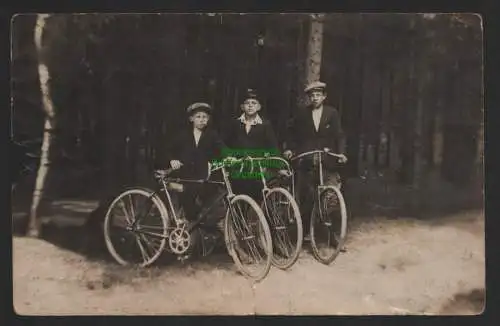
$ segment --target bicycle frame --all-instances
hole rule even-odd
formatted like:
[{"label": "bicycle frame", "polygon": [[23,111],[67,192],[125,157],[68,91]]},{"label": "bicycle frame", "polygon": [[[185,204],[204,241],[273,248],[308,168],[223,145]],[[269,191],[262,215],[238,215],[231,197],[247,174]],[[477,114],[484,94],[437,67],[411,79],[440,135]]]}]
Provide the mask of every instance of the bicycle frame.
[{"label": "bicycle frame", "polygon": [[[323,161],[324,154],[339,158],[343,156],[339,154],[332,153],[326,150],[312,150],[314,151],[310,151],[302,153],[290,159],[293,161],[307,156],[314,155],[319,155],[319,177],[320,181],[318,185],[316,185],[316,195],[314,201],[318,201],[318,205],[319,203],[319,197],[322,191],[327,188],[332,187],[336,187],[332,185],[326,185],[324,184]],[[295,192],[294,195],[296,195]],[[323,218],[323,216],[320,217]]]},{"label": "bicycle frame", "polygon": [[312,150],[314,151],[310,151],[302,153],[290,159],[292,161],[308,156],[316,154],[319,155],[319,177],[320,181],[318,185],[316,185],[322,189],[323,189],[330,186],[326,185],[325,187],[324,182],[323,161],[323,155],[326,154],[335,157],[340,158],[343,156],[339,154],[332,153],[326,150]]},{"label": "bicycle frame", "polygon": [[[176,224],[180,226],[183,222],[181,218],[176,213],[171,195],[168,189],[168,184],[173,182],[177,183],[181,183],[216,184],[225,186],[226,190],[216,197],[207,208],[202,209],[193,223],[189,225],[187,231],[190,232],[198,226],[205,219],[208,214],[220,200],[224,199],[229,208],[230,206],[231,208],[230,201],[235,195],[233,192],[229,178],[229,174],[225,166],[226,165],[218,166],[214,168],[209,163],[208,170],[208,175],[207,179],[193,179],[173,178],[166,176],[174,170],[172,169],[165,170],[165,175],[156,174],[156,176],[160,181],[158,186],[147,199],[151,199],[160,193],[164,192],[168,202],[168,208],[170,211]],[[150,205],[144,215],[138,215],[133,222],[130,228],[135,228],[137,224],[148,214],[152,206]],[[218,170],[222,171],[223,181],[213,181],[209,179],[212,174]],[[138,211],[141,212],[142,209]]]},{"label": "bicycle frame", "polygon": [[[250,157],[245,157],[243,160],[250,161],[251,165],[250,173],[254,172],[254,167],[253,162],[255,161],[259,170],[260,174],[260,179],[263,185],[263,194],[268,191],[269,191],[268,182],[264,175],[264,168],[266,168],[262,166],[262,161],[266,161],[268,162],[273,161],[277,161],[282,163],[286,167],[282,170],[287,170],[292,176],[292,170],[288,161],[283,158],[276,156],[272,156],[268,157],[256,157],[258,158]],[[294,181],[292,177],[292,194],[294,187]],[[274,177],[270,179],[278,178],[279,177]],[[242,167],[241,171],[243,169],[243,165]]]}]

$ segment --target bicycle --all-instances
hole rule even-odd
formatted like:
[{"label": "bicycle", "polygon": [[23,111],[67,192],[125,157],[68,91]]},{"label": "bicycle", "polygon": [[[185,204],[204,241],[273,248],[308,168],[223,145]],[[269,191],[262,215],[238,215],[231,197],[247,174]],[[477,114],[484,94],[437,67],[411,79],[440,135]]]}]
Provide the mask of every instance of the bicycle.
[{"label": "bicycle", "polygon": [[[254,171],[254,162],[256,162],[260,174],[258,174],[263,185],[262,192],[262,199],[261,208],[266,214],[267,220],[269,224],[273,241],[273,257],[272,262],[274,266],[284,270],[290,268],[297,260],[302,249],[303,235],[302,221],[299,208],[293,196],[290,191],[275,184],[279,179],[285,177],[292,177],[292,172],[289,163],[283,158],[275,156],[268,156],[264,157],[248,157],[245,159],[251,163],[250,174]],[[272,166],[279,168],[278,175],[271,178],[267,181],[265,175],[266,169]],[[293,178],[291,178],[292,182],[291,187],[293,194]],[[274,160],[277,164],[271,164]],[[240,171],[240,173],[243,169],[243,164]],[[265,167],[262,162],[266,162]]]},{"label": "bicycle", "polygon": [[[140,254],[142,261],[137,264],[142,267],[148,266],[155,262],[164,251],[181,257],[193,249],[194,234],[203,230],[208,233],[212,231],[203,224],[211,210],[222,201],[226,210],[223,229],[226,248],[238,269],[244,276],[255,281],[259,281],[266,277],[270,269],[273,249],[270,231],[263,212],[255,201],[247,195],[233,193],[226,167],[242,161],[234,158],[225,158],[220,165],[208,165],[208,178],[199,180],[175,178],[169,177],[173,169],[155,171],[154,176],[158,184],[155,190],[139,187],[128,188],[113,200],[106,213],[104,223],[104,235],[107,249],[116,261],[122,265],[130,265],[130,260],[117,252],[119,243],[113,243],[114,238],[112,233],[121,229],[124,234],[133,234],[129,242],[136,245],[135,254]],[[225,188],[210,204],[201,211],[193,222],[189,222],[177,214],[169,190],[180,191],[179,183],[192,183],[213,184]],[[122,210],[125,221],[118,222],[118,227],[112,227],[112,220],[116,209]],[[209,180],[215,171],[221,171],[223,181]],[[143,204],[135,210],[133,197],[143,198]],[[130,204],[130,215],[126,205],[127,197]],[[156,222],[156,225],[145,225],[149,221]],[[166,197],[167,205],[160,195]],[[150,215],[152,208],[157,209]],[[130,254],[134,252],[127,251],[125,253]],[[144,245],[148,246],[148,253]]]},{"label": "bicycle", "polygon": [[[310,221],[310,228],[311,244],[314,257],[322,263],[327,265],[331,264],[343,249],[345,242],[347,230],[347,210],[345,200],[338,186],[334,186],[324,185],[323,170],[323,161],[324,155],[329,155],[338,158],[343,156],[333,153],[326,149],[323,150],[315,150],[302,153],[291,158],[292,162],[308,156],[317,155],[319,164],[319,183],[316,187],[316,191],[314,195],[314,203]],[[321,240],[322,231],[326,231],[326,249]],[[332,229],[340,222],[340,226],[338,232]],[[327,250],[326,254],[323,254],[323,249]]]}]

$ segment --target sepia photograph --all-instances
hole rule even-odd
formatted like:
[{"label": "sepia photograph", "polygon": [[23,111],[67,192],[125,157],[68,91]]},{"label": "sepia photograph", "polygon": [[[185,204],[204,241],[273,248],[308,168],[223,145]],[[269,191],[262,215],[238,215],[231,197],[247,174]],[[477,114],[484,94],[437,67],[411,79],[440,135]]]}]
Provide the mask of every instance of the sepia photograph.
[{"label": "sepia photograph", "polygon": [[9,163],[11,188],[13,308],[17,315],[352,315],[479,315],[485,308],[484,126],[483,23],[480,14],[468,13],[47,13],[15,14],[11,20],[11,126]]}]

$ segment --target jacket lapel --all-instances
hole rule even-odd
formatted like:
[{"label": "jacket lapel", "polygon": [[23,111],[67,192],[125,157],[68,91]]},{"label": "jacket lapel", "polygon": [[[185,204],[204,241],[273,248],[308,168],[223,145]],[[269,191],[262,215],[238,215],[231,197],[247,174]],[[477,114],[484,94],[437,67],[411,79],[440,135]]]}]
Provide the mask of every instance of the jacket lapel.
[{"label": "jacket lapel", "polygon": [[[207,130],[203,130],[201,133],[200,138],[198,144],[198,148],[201,148],[202,145],[203,147],[206,140],[207,134]],[[194,134],[193,137],[194,139]]]},{"label": "jacket lapel", "polygon": [[311,107],[307,107],[307,108],[304,115],[304,123],[309,124],[309,128],[314,132],[316,132],[316,131],[313,118],[313,111]]},{"label": "jacket lapel", "polygon": [[332,113],[332,111],[329,106],[324,106],[323,109],[323,111],[321,116],[319,125],[318,132],[324,128],[329,120]]}]

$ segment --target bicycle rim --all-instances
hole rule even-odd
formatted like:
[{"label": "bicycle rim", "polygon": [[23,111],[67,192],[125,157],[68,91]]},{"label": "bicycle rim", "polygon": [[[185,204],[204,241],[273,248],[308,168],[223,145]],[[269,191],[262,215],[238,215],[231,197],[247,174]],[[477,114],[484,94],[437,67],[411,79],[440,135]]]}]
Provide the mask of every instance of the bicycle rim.
[{"label": "bicycle rim", "polygon": [[247,195],[237,195],[232,199],[231,204],[226,213],[224,232],[228,251],[240,272],[246,277],[255,281],[259,281],[265,278],[269,272],[271,266],[272,252],[272,241],[268,224],[262,211],[255,201]]},{"label": "bicycle rim", "polygon": [[331,264],[338,255],[345,243],[347,219],[346,208],[345,202],[340,190],[334,187],[329,187],[321,191],[312,211],[310,228],[311,232],[311,243],[314,255],[317,260],[324,264]]},{"label": "bicycle rim", "polygon": [[[136,265],[141,267],[145,267],[150,265],[156,261],[165,248],[168,228],[168,214],[164,205],[158,197],[154,196],[150,198],[152,191],[139,188],[132,188],[123,192],[113,200],[107,211],[104,222],[104,235],[107,248],[113,258],[121,265]],[[137,224],[139,229],[135,232],[126,229],[126,227],[131,225],[138,214],[145,214],[144,208],[150,211]]]},{"label": "bicycle rim", "polygon": [[273,257],[272,261],[273,265],[281,269],[288,269],[297,261],[302,247],[303,235],[303,230],[299,207],[291,194],[286,190],[282,188],[273,188],[265,195],[265,201],[262,205],[268,221],[271,233],[273,244]]}]

